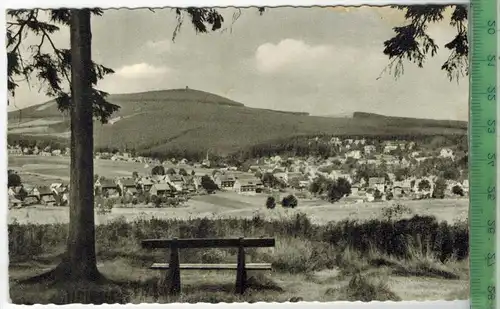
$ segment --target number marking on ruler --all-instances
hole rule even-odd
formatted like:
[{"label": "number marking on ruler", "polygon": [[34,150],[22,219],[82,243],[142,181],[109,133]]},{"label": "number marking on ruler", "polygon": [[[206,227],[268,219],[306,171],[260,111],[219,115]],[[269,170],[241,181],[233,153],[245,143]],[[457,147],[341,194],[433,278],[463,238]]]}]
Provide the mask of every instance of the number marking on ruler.
[{"label": "number marking on ruler", "polygon": [[500,308],[496,276],[497,262],[499,258],[496,250],[497,230],[500,222],[497,210],[497,198],[500,194],[500,187],[497,158],[500,153],[500,146],[497,136],[500,131],[500,110],[497,106],[499,85],[498,81],[499,61],[498,34],[500,27],[498,20],[500,0],[472,0],[469,13],[471,52],[470,88],[470,116],[469,123],[470,145],[469,153],[470,161],[470,208],[469,212],[470,234],[470,296],[472,309],[489,309]]}]

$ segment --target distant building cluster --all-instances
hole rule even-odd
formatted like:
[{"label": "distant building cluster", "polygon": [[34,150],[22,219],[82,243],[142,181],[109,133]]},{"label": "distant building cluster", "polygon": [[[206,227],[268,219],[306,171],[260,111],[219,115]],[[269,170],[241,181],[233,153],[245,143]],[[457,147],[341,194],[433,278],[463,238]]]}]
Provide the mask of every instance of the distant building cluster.
[{"label": "distant building cluster", "polygon": [[[214,168],[207,155],[201,162],[191,162],[186,159],[171,159],[161,161],[157,159],[133,155],[127,152],[95,152],[95,160],[121,161],[143,163],[145,168],[178,166],[178,172],[171,168],[163,175],[135,175],[131,178],[106,179],[101,177],[95,180],[95,191],[97,196],[110,197],[137,197],[143,195],[170,197],[186,194],[196,194],[203,191],[203,177],[207,177],[214,183],[218,190],[235,192],[241,194],[254,194],[266,192],[270,189],[289,190],[317,194],[310,189],[313,184],[321,181],[332,182],[342,178],[349,182],[351,192],[343,200],[354,202],[367,202],[394,199],[421,199],[425,198],[466,197],[469,191],[466,160],[469,153],[450,147],[419,147],[415,142],[402,140],[372,141],[363,139],[333,137],[325,142],[335,149],[335,155],[328,157],[316,155],[302,156],[282,156],[276,155],[252,159],[237,166],[224,165]],[[46,148],[23,148],[19,146],[8,146],[9,155],[68,156],[69,148],[62,150]],[[28,189],[25,185],[23,195],[34,196],[48,200],[51,195],[57,204],[64,204],[68,197],[63,197],[69,188],[63,189],[46,188]],[[20,188],[9,188],[9,196],[18,197]],[[201,169],[209,169],[206,174],[200,175],[194,172],[194,168]],[[319,138],[311,138],[308,143],[312,147],[320,142]],[[192,168],[190,174],[185,170]]]}]

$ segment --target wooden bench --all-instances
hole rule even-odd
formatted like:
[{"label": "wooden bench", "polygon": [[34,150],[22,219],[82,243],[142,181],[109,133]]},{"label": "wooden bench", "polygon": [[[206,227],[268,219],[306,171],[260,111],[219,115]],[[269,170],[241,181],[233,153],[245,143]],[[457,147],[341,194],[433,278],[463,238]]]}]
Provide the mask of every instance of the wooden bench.
[{"label": "wooden bench", "polygon": [[[174,295],[179,294],[181,290],[180,285],[180,269],[191,270],[237,270],[236,283],[236,292],[242,294],[244,293],[247,283],[247,270],[272,270],[271,264],[267,263],[245,263],[245,253],[244,249],[250,247],[275,247],[275,240],[270,238],[242,238],[218,239],[210,239],[206,238],[194,239],[150,239],[142,241],[142,247],[146,249],[170,249],[170,256],[169,263],[155,263],[149,268],[160,270],[168,270],[166,274],[167,289],[169,294]],[[237,264],[179,264],[179,249],[184,249],[186,248],[238,248],[237,260]]]}]

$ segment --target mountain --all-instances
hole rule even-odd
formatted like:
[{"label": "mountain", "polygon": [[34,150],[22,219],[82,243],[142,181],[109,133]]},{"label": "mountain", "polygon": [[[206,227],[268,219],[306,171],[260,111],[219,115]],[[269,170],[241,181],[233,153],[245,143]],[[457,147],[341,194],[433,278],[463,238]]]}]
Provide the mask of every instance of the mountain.
[{"label": "mountain", "polygon": [[356,112],[351,116],[355,119],[363,120],[372,120],[384,122],[388,125],[392,125],[411,126],[429,126],[431,127],[436,126],[446,128],[461,128],[467,131],[468,123],[464,121],[452,120],[444,120],[428,119],[416,118],[402,117],[388,116],[372,113],[360,112]]},{"label": "mountain", "polygon": [[[189,154],[206,152],[228,154],[250,146],[275,140],[303,135],[325,134],[330,135],[363,135],[368,136],[391,135],[428,135],[467,134],[467,122],[390,117],[365,113],[354,113],[353,117],[329,117],[311,116],[305,113],[300,113],[252,108],[218,95],[191,89],[175,89],[169,90],[127,94],[115,94],[108,97],[109,101],[122,107],[107,124],[95,123],[94,130],[95,147],[104,148],[133,149],[144,152]],[[42,137],[69,138],[69,116],[59,113],[54,100],[43,104],[12,112],[8,116],[9,136],[29,135]]]}]

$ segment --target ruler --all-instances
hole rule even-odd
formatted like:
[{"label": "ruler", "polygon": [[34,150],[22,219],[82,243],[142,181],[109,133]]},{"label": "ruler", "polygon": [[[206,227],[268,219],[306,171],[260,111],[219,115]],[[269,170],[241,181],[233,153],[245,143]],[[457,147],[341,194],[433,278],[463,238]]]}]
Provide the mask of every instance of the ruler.
[{"label": "ruler", "polygon": [[497,137],[500,133],[500,121],[498,104],[499,74],[500,67],[498,41],[500,29],[498,0],[471,0],[469,14],[469,23],[470,63],[471,67],[470,71],[469,158],[470,199],[469,218],[470,235],[469,239],[470,249],[470,301],[472,309],[489,309],[500,308],[500,296],[497,291],[497,261],[500,255],[496,251],[498,237],[499,221],[497,207],[500,196],[500,184],[497,171],[500,166],[497,159],[500,155],[500,144]]}]

